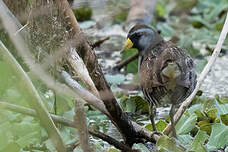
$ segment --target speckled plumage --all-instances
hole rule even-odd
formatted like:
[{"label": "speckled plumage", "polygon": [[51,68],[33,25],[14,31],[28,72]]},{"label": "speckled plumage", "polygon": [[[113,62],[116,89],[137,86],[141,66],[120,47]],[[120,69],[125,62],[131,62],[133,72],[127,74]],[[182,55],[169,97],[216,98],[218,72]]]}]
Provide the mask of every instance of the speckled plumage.
[{"label": "speckled plumage", "polygon": [[139,66],[138,70],[140,79],[140,85],[144,95],[145,99],[148,101],[150,109],[150,117],[152,124],[153,130],[156,130],[154,121],[154,117],[156,106],[167,104],[171,104],[170,117],[172,126],[173,136],[176,137],[173,118],[175,111],[175,107],[182,102],[191,94],[194,89],[196,85],[196,74],[193,68],[194,63],[190,56],[186,52],[183,48],[178,47],[169,41],[165,41],[155,30],[148,26],[144,25],[136,25],[129,31],[128,38],[128,42],[133,43],[130,46],[138,49],[139,53]]},{"label": "speckled plumage", "polygon": [[[147,101],[151,102],[157,106],[169,103],[175,104],[179,104],[189,96],[193,90],[196,84],[196,75],[193,69],[193,61],[189,55],[182,49],[176,46],[170,41],[167,42],[163,40],[153,48],[148,48],[148,49],[143,56],[141,61],[139,74],[140,76],[140,82],[142,90]],[[166,68],[169,62],[170,63],[172,62],[176,63],[178,68],[174,72],[180,72],[180,74],[175,80],[166,76],[161,71]]]}]

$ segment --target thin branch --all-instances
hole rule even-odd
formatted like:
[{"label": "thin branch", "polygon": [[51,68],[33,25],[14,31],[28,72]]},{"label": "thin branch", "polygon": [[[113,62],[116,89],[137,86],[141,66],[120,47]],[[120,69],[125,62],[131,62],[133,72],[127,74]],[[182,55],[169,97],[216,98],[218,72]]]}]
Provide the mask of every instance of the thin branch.
[{"label": "thin branch", "polygon": [[80,146],[83,151],[87,152],[91,152],[93,151],[90,147],[89,142],[88,129],[86,121],[86,116],[84,110],[84,106],[81,101],[75,100],[75,114],[74,119],[75,125],[77,129],[77,133],[79,136]]},{"label": "thin branch", "polygon": [[[124,144],[105,134],[98,131],[96,131],[90,127],[88,130],[91,135],[93,136],[101,139],[116,147],[116,148],[120,148],[120,150],[130,150],[130,147],[128,147]],[[8,110],[16,112],[27,115],[34,117],[38,117],[35,111],[35,110],[12,104],[8,104],[10,103],[0,101],[0,109],[2,108]],[[74,128],[76,128],[75,125],[75,123],[71,120],[64,118],[64,117],[52,114],[50,114],[54,122],[62,124],[62,125]]]},{"label": "thin branch", "polygon": [[[222,46],[223,43],[225,39],[228,32],[228,11],[227,14],[225,22],[221,33],[220,36],[213,53],[210,59],[205,67],[201,73],[196,86],[194,90],[190,96],[184,101],[176,113],[174,117],[174,120],[175,124],[177,123],[185,111],[192,101],[194,97],[200,88],[203,82],[213,65],[221,50]],[[170,133],[171,129],[171,124],[170,124],[164,129],[163,133],[166,135],[168,135]]]},{"label": "thin branch", "polygon": [[106,37],[102,39],[97,41],[93,44],[91,45],[92,49],[93,49],[100,46],[101,44],[110,39],[110,37]]},{"label": "thin branch", "polygon": [[107,142],[111,145],[116,146],[114,147],[120,150],[127,151],[125,152],[129,152],[133,151],[131,152],[135,151],[131,149],[131,148],[124,144],[111,137],[104,134],[100,132],[96,131],[91,128],[88,130],[90,130],[90,134],[99,138]]},{"label": "thin branch", "polygon": [[71,78],[71,77],[67,72],[63,71],[60,73],[63,79],[68,86],[73,89],[73,91],[83,99],[89,103],[108,116],[110,116],[110,115],[106,109],[102,101],[85,89],[77,82]]},{"label": "thin branch", "polygon": [[[4,108],[4,109],[16,112],[27,115],[34,117],[38,117],[36,112],[35,111],[35,110],[28,108],[27,108],[13,104],[10,104],[6,102],[0,101],[0,108]],[[62,124],[66,126],[75,128],[74,122],[63,117],[57,115],[51,114],[50,114],[54,122]]]},{"label": "thin branch", "polygon": [[[45,129],[47,131],[48,135],[57,151],[61,152],[65,152],[66,150],[66,148],[58,130],[55,125],[47,110],[42,101],[36,89],[28,76],[16,60],[12,55],[7,49],[1,41],[0,42],[0,53],[3,57],[5,62],[7,63],[9,67],[13,69],[14,73],[14,74],[17,78],[17,80],[21,82],[20,85],[26,92],[27,90],[27,99],[32,99],[27,103],[29,104],[35,109],[38,116],[42,125]],[[5,16],[5,13],[1,12],[2,15]],[[1,11],[1,7],[0,9]]]},{"label": "thin branch", "polygon": [[119,70],[118,71],[131,62],[137,59],[138,57],[138,53],[134,55],[123,61],[122,61],[112,68],[115,70]]},{"label": "thin branch", "polygon": [[78,54],[74,48],[71,48],[70,52],[69,50],[69,54],[67,58],[68,63],[69,63],[74,70],[75,73],[76,71],[76,74],[80,79],[81,80],[85,83],[89,91],[90,91],[96,96],[99,98],[99,94],[90,76],[89,75],[88,71],[83,61]]}]

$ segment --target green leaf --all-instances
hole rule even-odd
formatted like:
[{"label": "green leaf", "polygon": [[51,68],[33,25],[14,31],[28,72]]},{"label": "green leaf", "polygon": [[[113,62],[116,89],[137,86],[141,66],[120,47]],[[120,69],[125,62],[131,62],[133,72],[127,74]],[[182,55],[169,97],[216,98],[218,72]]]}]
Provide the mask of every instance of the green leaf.
[{"label": "green leaf", "polygon": [[126,97],[128,96],[122,96],[120,100],[120,104],[123,110],[127,112],[131,112],[135,113],[137,110],[137,112],[148,113],[148,104],[142,97],[138,96]]},{"label": "green leaf", "polygon": [[205,131],[206,131],[209,136],[211,133],[211,127],[213,124],[208,122],[207,120],[205,121],[200,121],[198,124],[198,125],[200,128],[200,130]]},{"label": "green leaf", "polygon": [[217,100],[219,104],[228,104],[228,98],[226,97],[219,97],[219,95],[216,95],[216,100]]},{"label": "green leaf", "polygon": [[165,11],[166,13],[165,8],[163,5],[159,4],[157,4],[156,7],[156,12],[158,16],[163,17],[165,16]]},{"label": "green leaf", "polygon": [[39,132],[30,132],[32,133],[28,133],[24,135],[25,136],[18,138],[20,139],[15,142],[19,145],[21,145],[19,146],[23,148],[25,147],[31,145],[29,144],[34,144],[40,142],[41,138],[41,137]]},{"label": "green leaf", "polygon": [[141,96],[132,96],[134,97],[130,97],[131,102],[134,102],[136,106],[136,110],[138,111],[142,111],[144,113],[148,113],[149,109],[148,102],[144,100]]},{"label": "green leaf", "polygon": [[126,112],[131,112],[135,113],[136,109],[136,107],[135,102],[130,101],[132,100],[127,100],[126,103]]},{"label": "green leaf", "polygon": [[11,126],[12,125],[8,122],[4,122],[6,123],[0,124],[0,149],[9,144],[12,139],[14,138],[13,135],[10,130]]},{"label": "green leaf", "polygon": [[[157,131],[162,132],[165,128],[167,125],[167,123],[163,120],[159,120],[155,125],[155,126],[157,130]],[[152,128],[152,124],[150,124],[152,123],[148,124],[144,127],[151,131],[154,130]]]},{"label": "green leaf", "polygon": [[215,103],[217,104],[215,104],[219,114],[222,115],[223,114],[227,114],[228,112],[228,104],[219,104],[217,100],[215,100]]},{"label": "green leaf", "polygon": [[[138,60],[135,60],[133,61],[127,65],[127,72],[130,73],[137,73],[138,71]],[[130,49],[128,50],[123,52],[122,56],[122,60],[125,60],[136,54],[137,54],[138,50],[136,49]]]},{"label": "green leaf", "polygon": [[197,118],[196,114],[191,114],[190,116],[186,116],[185,113],[178,122],[176,126],[176,128],[177,134],[181,135],[182,134],[186,134],[190,132],[195,126],[197,119]]},{"label": "green leaf", "polygon": [[169,152],[183,152],[186,150],[182,148],[177,145],[175,140],[174,138],[170,138],[167,136],[161,136],[157,142],[156,145],[158,147],[158,151],[163,151],[165,150]]},{"label": "green leaf", "polygon": [[228,126],[226,126],[222,124],[214,124],[212,127],[212,132],[210,138],[209,136],[209,140],[207,144],[207,149],[208,147],[209,151],[211,151],[215,150],[219,148],[223,148],[224,146],[228,144]]},{"label": "green leaf", "polygon": [[154,130],[152,128],[152,124],[150,123],[146,125],[145,128],[151,131]]},{"label": "green leaf", "polygon": [[34,124],[36,123],[26,122],[23,121],[19,123],[16,123],[13,125],[11,131],[12,129],[13,134],[17,137],[22,137],[28,134],[29,133],[40,131],[40,129],[41,129],[39,124],[38,123]]},{"label": "green leaf", "polygon": [[226,125],[227,127],[228,125],[228,113],[226,114],[220,115],[222,123]]},{"label": "green leaf", "polygon": [[165,128],[166,128],[167,124],[164,120],[159,120],[155,125],[158,131],[162,132]]},{"label": "green leaf", "polygon": [[134,144],[132,148],[132,149],[136,149],[142,152],[150,152],[150,150],[144,145],[146,144],[139,143],[138,144]]},{"label": "green leaf", "polygon": [[198,109],[195,111],[194,112],[197,116],[198,121],[207,120],[207,117],[203,114],[205,113],[201,113],[203,112],[199,109]]},{"label": "green leaf", "polygon": [[209,137],[205,131],[203,131],[199,130],[193,141],[191,148],[189,151],[198,152],[206,152],[206,148],[204,146],[205,141],[209,138]]},{"label": "green leaf", "polygon": [[0,151],[1,152],[19,152],[21,148],[17,143],[13,142],[12,142],[7,145],[1,150]]},{"label": "green leaf", "polygon": [[183,145],[185,148],[189,149],[193,141],[193,137],[189,134],[184,134],[186,135],[178,135],[178,142],[181,144],[179,145]]},{"label": "green leaf", "polygon": [[211,108],[213,109],[208,109],[210,110],[206,111],[206,115],[214,121],[217,117],[217,111],[219,111],[215,108]]},{"label": "green leaf", "polygon": [[[50,138],[55,146],[57,150],[65,152],[66,150],[65,146],[62,140],[58,130],[55,125],[51,117],[39,95],[36,89],[28,76],[13,56],[9,51],[0,40],[0,53],[2,57],[3,55],[4,61],[8,63],[8,68],[11,68],[13,71],[18,83],[19,83],[20,88],[24,88],[22,90],[26,91],[27,93],[25,97],[26,101],[36,110],[39,120],[40,118],[41,123],[46,130]],[[23,41],[20,43],[24,43]]]}]

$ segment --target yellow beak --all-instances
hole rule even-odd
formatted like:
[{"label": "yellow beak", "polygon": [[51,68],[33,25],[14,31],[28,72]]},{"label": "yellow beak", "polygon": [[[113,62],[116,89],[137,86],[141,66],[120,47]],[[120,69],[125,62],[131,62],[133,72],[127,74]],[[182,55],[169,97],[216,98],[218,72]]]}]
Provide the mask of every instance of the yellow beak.
[{"label": "yellow beak", "polygon": [[132,41],[128,38],[125,43],[124,50],[127,50],[133,47],[133,45]]},{"label": "yellow beak", "polygon": [[125,42],[124,49],[119,53],[123,53],[124,51],[129,49],[132,48],[133,44],[131,40],[128,38],[127,37],[127,41]]},{"label": "yellow beak", "polygon": [[125,43],[124,48],[121,52],[122,53],[126,50],[127,50],[133,47],[133,45],[132,41],[128,38]]}]

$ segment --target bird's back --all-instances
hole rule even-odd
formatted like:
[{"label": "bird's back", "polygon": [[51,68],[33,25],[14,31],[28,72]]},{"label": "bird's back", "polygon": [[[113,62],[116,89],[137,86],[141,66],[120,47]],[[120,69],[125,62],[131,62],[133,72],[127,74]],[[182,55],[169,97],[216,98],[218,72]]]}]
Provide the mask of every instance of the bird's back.
[{"label": "bird's back", "polygon": [[185,51],[185,50],[176,46],[170,41],[161,41],[159,44],[152,48],[148,48],[143,57],[141,61],[140,72],[139,70],[141,88],[147,101],[152,103],[156,105],[161,105],[169,103],[173,103],[174,104],[179,103],[186,99],[191,93],[195,87],[196,83],[196,75],[193,69],[193,61],[189,55]]}]

